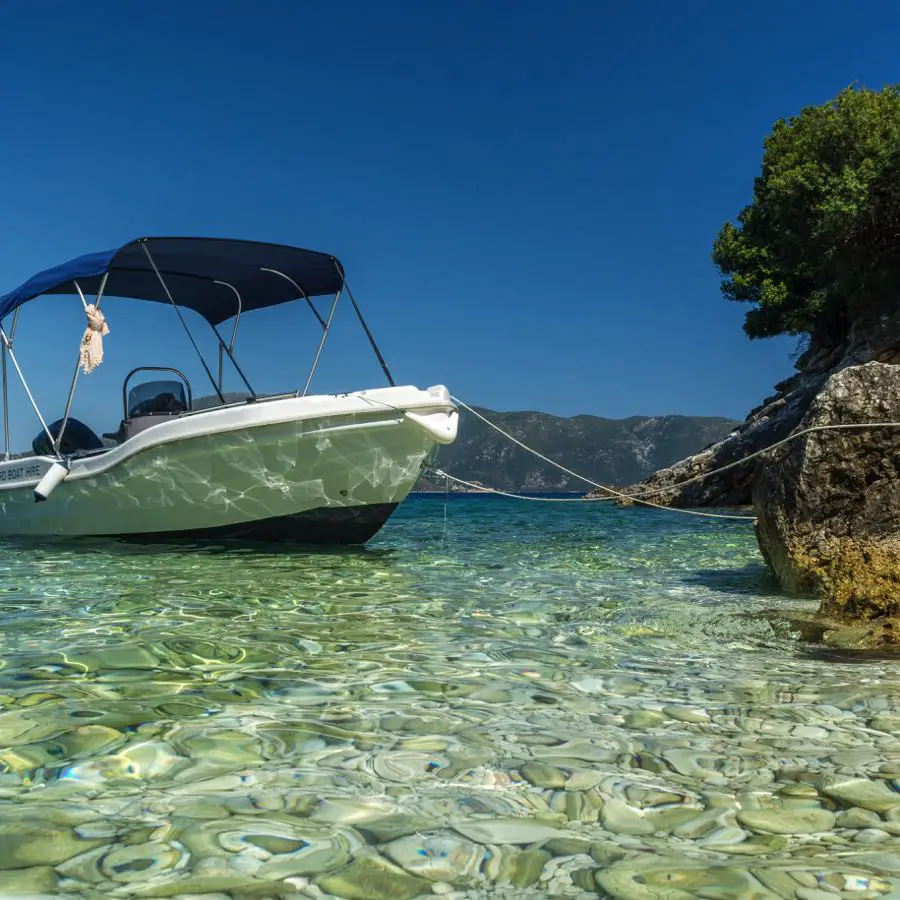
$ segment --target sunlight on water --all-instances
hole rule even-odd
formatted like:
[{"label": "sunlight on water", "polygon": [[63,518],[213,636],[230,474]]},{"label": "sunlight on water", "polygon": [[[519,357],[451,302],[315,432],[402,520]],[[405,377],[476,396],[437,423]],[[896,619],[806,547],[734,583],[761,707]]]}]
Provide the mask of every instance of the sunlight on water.
[{"label": "sunlight on water", "polygon": [[444,529],[444,497],[412,497],[368,549],[311,553],[251,548],[145,548],[105,541],[3,545],[0,614],[0,896],[410,898],[437,894],[450,897],[799,898],[900,896],[900,671],[892,660],[832,660],[791,633],[789,615],[814,603],[781,596],[768,576],[748,526],[602,505],[528,505],[486,497],[451,497]]}]

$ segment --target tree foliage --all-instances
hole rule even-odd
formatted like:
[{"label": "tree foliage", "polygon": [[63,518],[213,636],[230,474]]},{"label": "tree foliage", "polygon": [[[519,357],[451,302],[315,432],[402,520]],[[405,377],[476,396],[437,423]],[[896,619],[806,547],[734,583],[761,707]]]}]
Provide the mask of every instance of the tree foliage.
[{"label": "tree foliage", "polygon": [[897,307],[900,297],[900,87],[890,86],[878,92],[850,87],[827,104],[805,108],[795,117],[777,122],[765,140],[761,175],[755,179],[752,202],[739,213],[736,223],[725,223],[715,240],[712,257],[723,276],[722,291],[725,298],[755,304],[746,317],[744,328],[750,338],[808,333],[838,344],[856,319]]}]

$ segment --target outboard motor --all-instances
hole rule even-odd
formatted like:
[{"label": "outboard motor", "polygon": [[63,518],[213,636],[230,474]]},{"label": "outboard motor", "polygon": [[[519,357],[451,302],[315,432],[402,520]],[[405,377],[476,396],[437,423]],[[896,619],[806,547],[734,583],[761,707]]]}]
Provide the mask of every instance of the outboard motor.
[{"label": "outboard motor", "polygon": [[[87,425],[76,419],[69,417],[58,452],[65,456],[103,449],[103,442]],[[69,463],[63,460],[57,460],[49,468],[34,489],[34,502],[41,502],[47,499],[54,489],[65,479],[69,472]],[[47,433],[42,430],[32,442],[32,449],[36,455],[47,456],[56,456],[56,451]],[[59,419],[47,427],[54,440],[58,439],[64,420]]]},{"label": "outboard motor", "polygon": [[[63,455],[73,455],[77,453],[95,451],[103,448],[103,442],[90,428],[79,420],[70,417],[67,422],[59,452]],[[32,447],[35,455],[55,456],[56,452],[46,432],[42,430],[33,440]],[[60,418],[47,427],[55,442],[58,437],[64,421]]]}]

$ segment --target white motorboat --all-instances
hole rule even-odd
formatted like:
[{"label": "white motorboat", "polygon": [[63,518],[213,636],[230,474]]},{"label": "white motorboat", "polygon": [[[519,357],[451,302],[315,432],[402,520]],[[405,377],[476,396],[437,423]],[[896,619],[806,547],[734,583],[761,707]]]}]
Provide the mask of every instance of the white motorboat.
[{"label": "white motorboat", "polygon": [[[458,414],[446,388],[396,386],[346,281],[342,264],[329,254],[266,243],[204,238],[143,238],[112,251],[84,256],[39,274],[0,299],[0,352],[2,358],[5,452],[0,464],[0,535],[127,536],[142,538],[234,538],[280,542],[362,544],[371,538],[406,497],[437,447],[455,440]],[[91,367],[104,327],[100,303],[110,295],[170,304],[190,337],[215,394],[214,406],[196,409],[190,383],[179,370],[165,366],[139,366],[124,379],[122,420],[117,431],[100,437],[70,414],[80,369]],[[36,404],[12,347],[21,305],[45,294],[68,294],[81,300],[89,321],[62,417],[50,424]],[[321,327],[321,336],[304,388],[275,396],[257,396],[233,353],[240,317],[250,311],[291,301],[307,304]],[[386,375],[389,386],[337,395],[312,395],[309,391],[341,294],[346,294]],[[7,359],[21,380],[42,428],[29,455],[10,455]],[[218,379],[202,356],[180,310],[193,309],[214,328],[218,345]],[[222,391],[223,363],[228,359],[248,390],[236,403]],[[230,340],[224,340],[217,326],[233,319]],[[327,311],[318,309],[313,297],[333,296]]]}]

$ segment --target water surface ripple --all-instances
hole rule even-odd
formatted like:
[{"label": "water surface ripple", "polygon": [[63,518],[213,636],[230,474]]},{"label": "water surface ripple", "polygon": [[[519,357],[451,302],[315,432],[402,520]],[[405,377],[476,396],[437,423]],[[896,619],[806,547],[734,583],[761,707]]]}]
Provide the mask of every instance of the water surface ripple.
[{"label": "water surface ripple", "polygon": [[748,526],[603,505],[530,505],[487,497],[450,498],[444,525],[444,498],[412,497],[368,549],[309,553],[244,547],[147,548],[101,540],[80,544],[5,542],[0,566],[0,896],[270,898],[328,897],[373,900],[439,895],[451,897],[777,898],[900,897],[900,670],[893,660],[830,658],[801,641],[788,624],[791,613],[815,604],[781,595],[767,574]]}]

